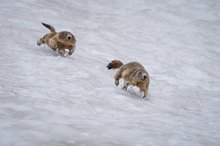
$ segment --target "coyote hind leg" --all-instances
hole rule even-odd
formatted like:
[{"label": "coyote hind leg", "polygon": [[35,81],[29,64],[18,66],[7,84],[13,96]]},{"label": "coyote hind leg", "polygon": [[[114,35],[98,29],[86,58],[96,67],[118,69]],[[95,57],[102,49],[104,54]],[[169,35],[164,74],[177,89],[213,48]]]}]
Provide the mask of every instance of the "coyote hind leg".
[{"label": "coyote hind leg", "polygon": [[116,72],[115,77],[115,85],[118,86],[119,85],[119,81],[122,77],[122,70],[120,69]]}]

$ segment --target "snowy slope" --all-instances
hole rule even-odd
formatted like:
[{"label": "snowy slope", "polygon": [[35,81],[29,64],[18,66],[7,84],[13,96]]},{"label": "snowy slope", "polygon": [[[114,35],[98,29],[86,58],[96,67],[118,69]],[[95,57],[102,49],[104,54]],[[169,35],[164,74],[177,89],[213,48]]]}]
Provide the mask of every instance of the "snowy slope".
[{"label": "snowy slope", "polygon": [[[218,0],[163,0],[159,1],[149,0],[113,0],[109,1],[99,0],[56,0],[52,1],[22,0],[11,1],[1,0],[0,5],[0,39],[0,125],[0,146],[71,146],[75,145],[92,146],[118,145],[123,146],[216,146],[220,144],[220,4]],[[119,59],[126,63],[130,61],[138,61],[143,64],[149,73],[151,78],[148,100],[143,100],[137,88],[129,88],[129,92],[123,91],[120,87],[116,88],[114,84],[114,70],[107,71],[106,66],[112,59]],[[74,55],[66,58],[58,56],[45,46],[36,46],[36,40],[49,31],[39,23],[44,22],[54,25],[58,31],[65,30],[73,32],[77,40],[77,47]]]}]

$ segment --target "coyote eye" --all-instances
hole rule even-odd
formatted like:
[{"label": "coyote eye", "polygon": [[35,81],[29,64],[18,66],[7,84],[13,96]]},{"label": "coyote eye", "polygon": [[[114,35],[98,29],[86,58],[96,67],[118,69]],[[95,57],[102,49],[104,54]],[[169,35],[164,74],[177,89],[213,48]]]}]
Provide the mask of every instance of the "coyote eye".
[{"label": "coyote eye", "polygon": [[143,74],[140,72],[139,71],[138,76],[141,76]]}]

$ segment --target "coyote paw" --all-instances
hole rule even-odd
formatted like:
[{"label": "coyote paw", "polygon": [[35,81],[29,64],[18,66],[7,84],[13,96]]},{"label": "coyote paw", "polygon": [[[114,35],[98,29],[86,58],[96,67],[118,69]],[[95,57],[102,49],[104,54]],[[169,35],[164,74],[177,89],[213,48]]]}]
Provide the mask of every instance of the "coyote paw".
[{"label": "coyote paw", "polygon": [[40,40],[37,40],[37,45],[40,46],[42,44]]},{"label": "coyote paw", "polygon": [[127,90],[127,87],[125,86],[122,88],[125,90]]},{"label": "coyote paw", "polygon": [[118,86],[119,85],[119,81],[117,80],[115,80],[115,85]]},{"label": "coyote paw", "polygon": [[62,56],[67,56],[67,55],[69,52],[69,50],[67,49],[64,50],[64,55]]}]

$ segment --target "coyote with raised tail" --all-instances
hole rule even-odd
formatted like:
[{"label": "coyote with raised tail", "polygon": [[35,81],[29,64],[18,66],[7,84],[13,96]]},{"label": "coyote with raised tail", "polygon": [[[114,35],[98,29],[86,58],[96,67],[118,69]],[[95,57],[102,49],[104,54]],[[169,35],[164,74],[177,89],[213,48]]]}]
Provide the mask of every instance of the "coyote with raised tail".
[{"label": "coyote with raised tail", "polygon": [[119,81],[122,77],[124,80],[124,85],[123,89],[127,90],[128,86],[131,85],[136,86],[140,88],[140,90],[144,92],[144,94],[143,98],[147,96],[149,85],[150,79],[148,74],[144,67],[139,63],[137,62],[132,62],[125,64],[124,64],[119,60],[112,60],[107,66],[108,69],[115,69],[119,68],[115,75],[115,85],[117,86],[119,85]]},{"label": "coyote with raised tail", "polygon": [[48,46],[49,47],[55,51],[59,54],[64,56],[68,55],[66,54],[72,55],[75,50],[75,46],[76,42],[75,36],[70,32],[66,31],[56,32],[54,27],[48,24],[44,23],[42,23],[42,25],[49,29],[52,32],[50,32],[46,34],[41,38],[37,41],[37,43],[40,47],[41,44],[47,44]]}]

